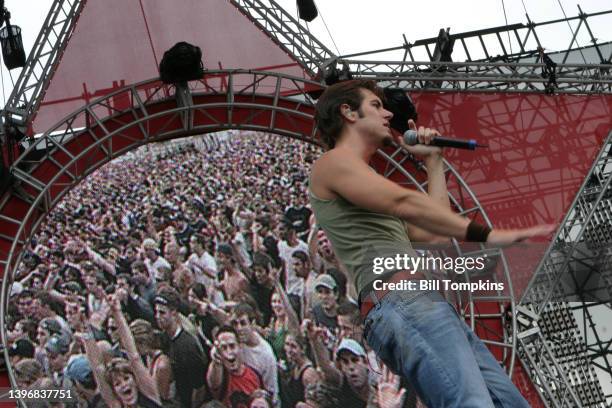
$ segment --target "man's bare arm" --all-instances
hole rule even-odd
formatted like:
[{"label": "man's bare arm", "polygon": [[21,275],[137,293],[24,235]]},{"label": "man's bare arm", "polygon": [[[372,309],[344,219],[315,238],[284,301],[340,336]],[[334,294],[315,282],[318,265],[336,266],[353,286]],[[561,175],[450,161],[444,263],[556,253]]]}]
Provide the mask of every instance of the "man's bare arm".
[{"label": "man's bare arm", "polygon": [[[425,146],[420,147],[433,150],[424,158],[428,176],[427,183],[428,194],[431,198],[439,203],[446,208],[451,209],[444,170],[444,164],[440,148]],[[438,243],[448,241],[448,237],[433,234],[412,224],[406,223],[406,231],[412,242],[417,242]]]},{"label": "man's bare arm", "polygon": [[395,183],[372,171],[365,162],[340,150],[329,152],[317,161],[313,169],[312,178],[314,188],[318,187],[334,195],[340,196],[358,206],[374,212],[395,216],[427,231],[435,234],[463,239],[466,233],[469,220],[454,213],[423,193],[403,188]]},{"label": "man's bare arm", "polygon": [[[470,220],[455,213],[434,200],[426,194],[403,188],[395,183],[372,171],[365,162],[341,150],[337,149],[328,152],[318,160],[313,169],[312,177],[313,189],[320,196],[321,191],[326,192],[326,196],[341,196],[345,199],[362,208],[375,212],[395,216],[429,232],[438,235],[464,240]],[[530,228],[513,230],[492,230],[486,242],[494,244],[501,244],[510,243],[535,236],[546,235],[553,231],[554,225],[543,225]]]}]

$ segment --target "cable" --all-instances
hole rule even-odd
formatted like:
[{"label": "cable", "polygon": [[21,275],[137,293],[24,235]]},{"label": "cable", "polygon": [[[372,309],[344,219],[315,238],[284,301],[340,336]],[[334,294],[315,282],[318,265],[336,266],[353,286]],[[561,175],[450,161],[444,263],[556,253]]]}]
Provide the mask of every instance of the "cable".
[{"label": "cable", "polygon": [[[508,25],[508,21],[505,6],[504,0],[501,0],[502,4],[503,14],[504,12],[505,23],[507,27]],[[510,53],[511,55],[513,54],[511,42],[510,32],[508,30],[507,32],[509,45],[510,49]]]},{"label": "cable", "polygon": [[[570,23],[567,20],[567,16],[560,0],[557,0],[558,3],[563,13],[564,17],[565,18],[571,33],[572,33],[572,37],[575,40],[576,44],[585,64],[587,64],[587,61],[582,51],[576,35],[573,30]],[[573,44],[570,44],[570,50],[572,45]]]},{"label": "cable", "polygon": [[9,76],[11,80],[12,86],[12,90],[15,86],[15,83],[12,77],[11,70],[8,70]]},{"label": "cable", "polygon": [[524,0],[521,0],[526,16],[528,14],[525,4]]},{"label": "cable", "polygon": [[337,46],[331,33],[327,25],[319,8],[315,2],[315,6],[316,6],[322,21],[332,42],[338,53],[338,55],[342,55],[342,54],[339,50],[338,46]]},{"label": "cable", "polygon": [[149,41],[152,51],[156,66],[159,66],[158,60],[156,55],[155,50],[152,39],[147,20],[142,2],[142,0],[139,1],[139,2],[145,25]]},{"label": "cable", "polygon": [[3,101],[2,106],[5,107],[6,107],[6,101],[5,92],[4,81],[3,70],[4,69],[0,68],[0,74],[2,89],[2,93]]}]

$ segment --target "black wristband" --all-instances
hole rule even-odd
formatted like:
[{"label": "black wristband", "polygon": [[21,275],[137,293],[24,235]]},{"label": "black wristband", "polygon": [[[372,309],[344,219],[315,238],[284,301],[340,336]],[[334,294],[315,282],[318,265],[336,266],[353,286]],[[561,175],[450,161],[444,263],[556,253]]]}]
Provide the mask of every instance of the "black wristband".
[{"label": "black wristband", "polygon": [[473,220],[469,224],[467,228],[466,236],[465,237],[465,241],[470,242],[481,242],[483,243],[487,241],[488,236],[491,231],[491,228],[485,225],[480,224]]}]

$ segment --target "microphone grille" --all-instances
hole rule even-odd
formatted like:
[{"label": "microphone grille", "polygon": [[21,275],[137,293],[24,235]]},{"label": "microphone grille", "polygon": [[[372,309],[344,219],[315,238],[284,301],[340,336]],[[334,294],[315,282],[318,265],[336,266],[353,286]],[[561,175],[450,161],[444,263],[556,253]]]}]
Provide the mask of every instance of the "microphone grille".
[{"label": "microphone grille", "polygon": [[408,145],[412,146],[417,144],[418,142],[417,132],[414,130],[410,129],[405,132],[404,132],[403,136],[404,142]]}]

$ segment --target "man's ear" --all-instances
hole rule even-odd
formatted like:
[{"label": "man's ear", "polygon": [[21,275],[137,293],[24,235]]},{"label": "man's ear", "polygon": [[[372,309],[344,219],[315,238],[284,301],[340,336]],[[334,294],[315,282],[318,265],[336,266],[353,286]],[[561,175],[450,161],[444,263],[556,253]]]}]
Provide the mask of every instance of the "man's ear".
[{"label": "man's ear", "polygon": [[355,121],[355,112],[352,111],[351,107],[347,104],[342,104],[340,107],[340,111],[343,117],[347,120],[351,122]]}]

